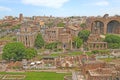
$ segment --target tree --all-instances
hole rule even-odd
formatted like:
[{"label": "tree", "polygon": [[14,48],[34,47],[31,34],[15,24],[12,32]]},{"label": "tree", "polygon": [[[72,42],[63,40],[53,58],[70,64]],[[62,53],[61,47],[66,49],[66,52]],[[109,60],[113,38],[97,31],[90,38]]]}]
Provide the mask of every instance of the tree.
[{"label": "tree", "polygon": [[110,48],[115,49],[120,48],[120,37],[116,35],[110,35],[112,34],[106,36],[104,41],[108,43],[108,48]]},{"label": "tree", "polygon": [[78,37],[82,39],[84,43],[85,42],[87,41],[90,34],[90,31],[86,30],[83,30],[78,33]]},{"label": "tree", "polygon": [[75,37],[74,39],[74,43],[75,47],[80,48],[83,42],[79,37]]},{"label": "tree", "polygon": [[25,48],[23,44],[19,42],[15,42],[13,43],[9,43],[4,46],[3,51],[2,58],[8,61],[12,60],[17,61],[22,60],[24,55]]},{"label": "tree", "polygon": [[25,48],[24,57],[24,58],[29,60],[30,59],[31,59],[37,55],[37,51],[33,48],[27,48],[26,50]]},{"label": "tree", "polygon": [[42,48],[44,45],[45,44],[44,39],[43,39],[41,34],[38,34],[35,40],[35,47],[38,48]]},{"label": "tree", "polygon": [[110,34],[106,36],[104,41],[108,42],[109,43],[120,43],[120,37],[116,35],[114,35]]}]

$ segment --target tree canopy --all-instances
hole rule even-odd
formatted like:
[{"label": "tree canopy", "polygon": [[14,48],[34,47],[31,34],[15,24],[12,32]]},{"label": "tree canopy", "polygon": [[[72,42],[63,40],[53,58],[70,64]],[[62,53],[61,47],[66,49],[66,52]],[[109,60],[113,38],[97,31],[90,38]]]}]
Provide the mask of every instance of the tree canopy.
[{"label": "tree canopy", "polygon": [[31,59],[37,55],[37,51],[33,48],[27,48],[26,50],[25,48],[24,57],[24,58],[29,60],[30,59]]},{"label": "tree canopy", "polygon": [[87,41],[90,34],[90,31],[86,30],[83,30],[78,33],[78,37],[82,39],[84,43],[85,42]]},{"label": "tree canopy", "polygon": [[104,41],[108,43],[108,48],[110,48],[115,49],[120,48],[120,37],[116,35],[114,35],[110,34],[106,36]]},{"label": "tree canopy", "polygon": [[22,59],[24,55],[25,48],[23,44],[18,42],[13,42],[15,43],[10,43],[6,44],[4,48],[3,47],[3,51],[2,58],[8,61],[12,60],[17,61],[18,60],[22,60]]},{"label": "tree canopy", "polygon": [[35,47],[38,48],[42,48],[43,47],[45,43],[43,38],[41,34],[38,34],[35,40]]},{"label": "tree canopy", "polygon": [[75,37],[74,39],[74,43],[75,47],[80,48],[83,42],[79,37]]},{"label": "tree canopy", "polygon": [[14,43],[9,43],[4,46],[3,51],[2,57],[3,59],[8,61],[12,60],[15,61],[19,61],[23,59],[31,59],[37,55],[37,51],[35,49],[29,48],[26,49],[24,45],[22,43],[18,42],[12,42]]}]

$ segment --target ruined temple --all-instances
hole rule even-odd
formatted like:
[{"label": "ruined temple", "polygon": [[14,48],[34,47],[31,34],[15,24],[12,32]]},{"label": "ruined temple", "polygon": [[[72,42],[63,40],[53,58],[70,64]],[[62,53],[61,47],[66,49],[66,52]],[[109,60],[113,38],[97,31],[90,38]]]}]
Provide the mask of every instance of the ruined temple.
[{"label": "ruined temple", "polygon": [[17,41],[21,42],[27,47],[34,47],[35,37],[36,39],[37,32],[39,29],[37,28],[40,28],[34,25],[31,25],[31,22],[24,22],[21,27],[20,30],[21,31],[17,33]]}]

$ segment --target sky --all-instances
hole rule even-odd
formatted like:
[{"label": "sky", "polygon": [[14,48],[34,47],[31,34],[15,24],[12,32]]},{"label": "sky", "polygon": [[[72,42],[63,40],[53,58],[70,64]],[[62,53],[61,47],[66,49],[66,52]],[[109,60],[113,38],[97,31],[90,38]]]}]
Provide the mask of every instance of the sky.
[{"label": "sky", "polygon": [[99,16],[97,15],[103,16],[105,14],[110,14],[111,16],[116,15],[120,15],[120,0],[0,0],[0,18],[3,18],[5,16],[17,16],[21,13],[23,13],[24,16],[51,16],[49,15],[61,17],[72,16]]}]

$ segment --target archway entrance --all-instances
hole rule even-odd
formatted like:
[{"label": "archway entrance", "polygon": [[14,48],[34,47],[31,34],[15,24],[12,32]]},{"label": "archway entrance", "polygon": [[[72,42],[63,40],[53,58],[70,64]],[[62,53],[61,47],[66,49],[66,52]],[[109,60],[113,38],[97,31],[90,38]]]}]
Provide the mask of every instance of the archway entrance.
[{"label": "archway entrance", "polygon": [[92,33],[96,33],[95,32],[97,29],[97,33],[104,34],[104,23],[100,21],[94,21],[92,24],[92,28],[91,29]]},{"label": "archway entrance", "polygon": [[120,23],[118,21],[114,20],[110,21],[107,25],[107,33],[118,34],[120,34]]}]

